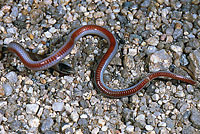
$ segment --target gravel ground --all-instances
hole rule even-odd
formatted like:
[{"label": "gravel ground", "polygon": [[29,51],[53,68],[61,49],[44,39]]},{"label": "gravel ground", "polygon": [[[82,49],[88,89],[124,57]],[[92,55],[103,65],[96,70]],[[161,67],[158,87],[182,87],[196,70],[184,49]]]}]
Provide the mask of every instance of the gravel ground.
[{"label": "gravel ground", "polygon": [[[133,96],[116,99],[107,98],[98,93],[92,82],[92,74],[101,56],[106,50],[106,41],[96,36],[87,36],[80,39],[73,50],[64,60],[71,64],[74,69],[74,73],[62,77],[58,72],[49,70],[35,72],[28,69],[22,64],[18,58],[9,53],[5,53],[0,62],[0,134],[13,133],[28,134],[37,133],[54,134],[59,133],[74,134],[116,134],[120,133],[149,134],[170,134],[174,133],[191,134],[200,134],[200,89],[198,85],[194,86],[174,80],[168,80],[158,79],[153,81],[145,88]],[[147,73],[162,70],[169,70],[185,76],[194,75],[199,82],[200,78],[200,0],[182,0],[178,1],[160,0],[138,0],[134,1],[118,0],[86,0],[82,1],[78,0],[43,0],[43,3],[36,0],[6,1],[0,0],[0,46],[7,46],[11,41],[15,41],[21,44],[28,51],[42,55],[51,53],[60,47],[66,40],[68,33],[81,25],[93,24],[105,27],[113,33],[119,42],[119,50],[105,72],[105,81],[109,87],[116,88],[123,88],[133,84],[144,77]]]}]

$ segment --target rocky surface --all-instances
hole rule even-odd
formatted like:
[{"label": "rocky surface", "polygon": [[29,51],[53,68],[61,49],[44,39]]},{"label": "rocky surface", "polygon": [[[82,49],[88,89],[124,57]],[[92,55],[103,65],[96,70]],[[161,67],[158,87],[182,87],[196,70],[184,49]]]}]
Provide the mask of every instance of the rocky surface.
[{"label": "rocky surface", "polygon": [[[92,81],[92,74],[102,54],[106,52],[107,48],[106,41],[97,36],[87,36],[78,40],[73,50],[64,60],[71,64],[75,72],[66,76],[61,76],[58,72],[49,70],[35,72],[27,69],[19,59],[10,53],[5,53],[0,62],[0,134],[15,133],[40,133],[51,134],[64,133],[69,134],[73,133],[78,134],[116,134],[120,133],[149,134],[168,134],[172,133],[193,134],[199,134],[200,124],[200,89],[198,85],[194,86],[174,80],[165,80],[157,79],[153,81],[142,90],[132,96],[119,99],[113,99],[102,96],[98,91]],[[127,1],[125,0],[116,1],[108,0],[87,0],[83,1],[79,0],[74,1],[66,0],[44,0],[41,2],[36,0],[16,1],[10,0],[6,2],[0,0],[0,46],[6,47],[10,42],[14,41],[19,43],[28,51],[42,55],[51,53],[59,48],[66,40],[69,33],[74,29],[82,25],[93,24],[105,27],[113,33],[119,43],[119,49],[115,57],[104,73],[104,79],[107,85],[112,88],[124,88],[141,79],[150,72],[161,70],[168,70],[173,71],[179,69],[175,73],[188,74],[192,73],[200,81],[200,12],[200,0],[183,0],[179,1],[159,0],[152,1],[148,0]],[[184,66],[192,71],[182,70],[180,66]]]}]

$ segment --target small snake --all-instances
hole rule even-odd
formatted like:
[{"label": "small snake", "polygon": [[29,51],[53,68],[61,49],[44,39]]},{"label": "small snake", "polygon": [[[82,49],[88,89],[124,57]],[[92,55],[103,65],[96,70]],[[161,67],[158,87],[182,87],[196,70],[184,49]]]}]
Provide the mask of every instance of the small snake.
[{"label": "small snake", "polygon": [[135,85],[128,88],[122,89],[113,89],[109,87],[104,83],[103,78],[103,74],[108,65],[112,59],[115,55],[118,49],[118,45],[116,40],[112,33],[107,30],[106,29],[99,26],[93,25],[85,25],[87,26],[82,26],[74,30],[69,34],[68,39],[64,45],[51,55],[41,60],[35,61],[31,59],[29,55],[18,43],[12,42],[8,45],[8,50],[15,53],[18,56],[25,66],[32,70],[44,70],[49,68],[55,65],[56,64],[68,54],[69,54],[72,49],[73,48],[76,41],[83,36],[91,34],[92,35],[97,35],[101,37],[106,39],[108,41],[109,47],[107,51],[103,56],[99,63],[95,72],[94,79],[96,87],[104,94],[109,97],[118,98],[132,95],[143,88],[148,83],[154,79],[160,77],[166,77],[178,80],[194,85],[196,82],[193,80],[173,73],[166,71],[161,71],[155,72],[150,74]]}]

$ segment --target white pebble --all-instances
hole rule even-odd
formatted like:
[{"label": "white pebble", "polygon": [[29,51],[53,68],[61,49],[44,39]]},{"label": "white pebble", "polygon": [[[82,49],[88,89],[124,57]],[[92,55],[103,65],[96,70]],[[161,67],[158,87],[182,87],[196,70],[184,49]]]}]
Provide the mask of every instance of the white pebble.
[{"label": "white pebble", "polygon": [[151,131],[154,129],[153,126],[150,125],[146,125],[145,128],[146,130]]},{"label": "white pebble", "polygon": [[64,103],[62,102],[54,102],[52,106],[52,109],[55,111],[62,111],[64,106]]},{"label": "white pebble", "polygon": [[4,76],[12,83],[16,83],[18,79],[17,74],[16,73],[12,71],[13,72],[10,72]]},{"label": "white pebble", "polygon": [[76,122],[78,121],[79,117],[78,113],[76,113],[78,112],[74,110],[71,114],[70,116],[73,121]]},{"label": "white pebble", "polygon": [[130,125],[129,124],[126,128],[126,131],[129,133],[134,132],[134,126]]},{"label": "white pebble", "polygon": [[51,33],[47,31],[47,32],[44,33],[47,38],[51,38],[52,36],[52,34]]},{"label": "white pebble", "polygon": [[8,44],[13,41],[13,38],[5,38],[4,40],[4,44]]},{"label": "white pebble", "polygon": [[27,104],[26,107],[26,112],[29,114],[36,114],[39,108],[39,105],[37,104]]},{"label": "white pebble", "polygon": [[99,128],[97,127],[93,129],[91,133],[94,134],[98,134],[99,130]]},{"label": "white pebble", "polygon": [[40,120],[36,117],[31,119],[28,121],[29,126],[33,128],[33,127],[37,128],[40,124]]},{"label": "white pebble", "polygon": [[158,101],[159,99],[159,95],[158,94],[154,94],[152,97],[152,98],[154,101]]}]

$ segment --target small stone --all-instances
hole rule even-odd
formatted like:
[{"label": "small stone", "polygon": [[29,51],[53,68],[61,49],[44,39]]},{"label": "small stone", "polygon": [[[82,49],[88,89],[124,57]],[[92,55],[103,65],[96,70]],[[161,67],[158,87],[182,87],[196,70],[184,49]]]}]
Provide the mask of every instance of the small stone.
[{"label": "small stone", "polygon": [[53,126],[54,122],[52,118],[47,118],[47,119],[43,121],[41,128],[42,132],[44,132],[48,130],[51,130],[49,129]]},{"label": "small stone", "polygon": [[159,39],[158,41],[157,37],[153,36],[155,37],[151,37],[145,41],[150,45],[155,46],[157,46],[158,42],[159,44]]},{"label": "small stone", "polygon": [[71,114],[70,116],[73,121],[76,122],[77,122],[79,118],[79,113],[78,115],[77,111],[74,110]]},{"label": "small stone", "polygon": [[96,25],[103,26],[104,24],[104,20],[100,18],[99,18],[97,19],[96,20]]},{"label": "small stone", "polygon": [[78,9],[81,9],[79,11],[84,13],[85,12],[87,11],[86,7],[82,6]]},{"label": "small stone", "polygon": [[52,4],[52,0],[44,0],[43,2],[45,3],[43,4],[50,5]]},{"label": "small stone", "polygon": [[62,102],[54,102],[52,106],[52,109],[55,111],[62,111],[64,107],[64,103]]},{"label": "small stone", "polygon": [[36,114],[39,108],[39,105],[37,104],[27,104],[26,107],[26,112],[29,114]]},{"label": "small stone", "polygon": [[152,97],[152,98],[154,101],[158,101],[159,99],[159,95],[158,94],[154,94]]},{"label": "small stone", "polygon": [[142,125],[145,125],[146,124],[145,119],[145,115],[143,114],[138,115],[135,119],[136,121]]},{"label": "small stone", "polygon": [[9,83],[4,83],[3,86],[4,92],[6,96],[8,96],[12,94],[13,89]]},{"label": "small stone", "polygon": [[137,49],[135,49],[129,48],[128,51],[128,55],[133,56],[137,55]]},{"label": "small stone", "polygon": [[168,35],[166,39],[166,43],[172,43],[173,41],[173,37],[170,35]]},{"label": "small stone", "polygon": [[13,17],[17,17],[18,15],[18,7],[14,6],[15,7],[12,7],[11,11],[12,9],[12,11],[10,15]]},{"label": "small stone", "polygon": [[47,31],[47,32],[44,33],[47,38],[51,38],[52,36],[52,34],[51,33]]},{"label": "small stone", "polygon": [[178,38],[183,36],[183,29],[175,29],[174,34],[173,32],[173,37],[174,39],[178,39]]},{"label": "small stone", "polygon": [[2,85],[0,85],[0,97],[4,96],[5,94],[4,89]]},{"label": "small stone", "polygon": [[189,59],[192,65],[190,65],[194,72],[193,72],[197,78],[198,79],[200,79],[200,50],[194,50],[193,52],[189,54]]},{"label": "small stone", "polygon": [[196,109],[192,109],[190,119],[192,123],[192,124],[195,128],[200,129],[200,112]]},{"label": "small stone", "polygon": [[162,17],[165,18],[166,18],[168,13],[169,13],[170,9],[169,8],[165,8],[163,9],[162,10]]},{"label": "small stone", "polygon": [[128,20],[132,21],[133,19],[133,14],[132,13],[128,13],[128,17],[127,15]]},{"label": "small stone", "polygon": [[36,117],[31,119],[28,121],[29,126],[31,127],[35,127],[35,128],[39,126],[40,124],[40,120]]},{"label": "small stone", "polygon": [[199,132],[195,131],[195,128],[191,126],[187,126],[189,127],[184,126],[182,132],[182,134],[199,134]]},{"label": "small stone", "polygon": [[164,2],[164,0],[158,0],[156,1],[160,4],[163,4]]},{"label": "small stone", "polygon": [[16,120],[15,120],[11,123],[10,128],[13,130],[11,131],[16,131],[21,127],[22,123],[20,121]]},{"label": "small stone", "polygon": [[30,16],[31,20],[31,24],[37,24],[41,21],[43,20],[43,11],[40,9],[33,9],[32,11],[31,9]]},{"label": "small stone", "polygon": [[192,85],[187,85],[187,90],[189,93],[193,93],[194,91],[194,89]]},{"label": "small stone", "polygon": [[29,85],[33,85],[33,82],[30,78],[26,77],[25,80],[25,84]]},{"label": "small stone", "polygon": [[146,50],[146,54],[149,55],[156,52],[157,50],[158,49],[154,46],[148,46],[148,48]]},{"label": "small stone", "polygon": [[93,129],[91,133],[92,134],[98,134],[99,132],[99,128],[97,127]]},{"label": "small stone", "polygon": [[98,122],[101,126],[104,126],[106,122],[104,119],[99,119]]},{"label": "small stone", "polygon": [[151,131],[154,130],[154,127],[150,125],[146,125],[145,128],[147,131]]},{"label": "small stone", "polygon": [[126,128],[126,131],[129,133],[133,133],[134,131],[134,126],[130,125],[129,124]]},{"label": "small stone", "polygon": [[71,114],[71,113],[73,109],[68,103],[66,103],[65,108],[65,109],[67,113]]},{"label": "small stone", "polygon": [[16,73],[12,71],[13,72],[10,72],[4,76],[12,83],[16,83],[18,80],[17,74]]},{"label": "small stone", "polygon": [[153,72],[161,70],[166,70],[171,65],[172,61],[172,59],[167,52],[163,49],[162,49],[158,51],[157,51],[150,56],[150,62],[149,69],[152,73]]},{"label": "small stone", "polygon": [[106,131],[108,130],[108,127],[106,126],[102,126],[101,130],[105,132]]},{"label": "small stone", "polygon": [[56,23],[56,19],[52,18],[51,17],[48,21],[48,23],[53,25],[54,24]]},{"label": "small stone", "polygon": [[181,97],[179,98],[185,97],[185,93],[182,91],[177,91],[175,94],[176,97]]},{"label": "small stone", "polygon": [[166,123],[165,122],[161,122],[157,125],[160,127],[166,127]]},{"label": "small stone", "polygon": [[181,46],[175,45],[171,45],[170,47],[172,51],[176,52],[179,56],[181,56],[183,52],[183,48]]},{"label": "small stone", "polygon": [[14,39],[12,38],[5,38],[4,40],[4,44],[10,44],[8,43],[13,42]]},{"label": "small stone", "polygon": [[70,83],[72,83],[74,79],[73,77],[69,76],[64,76],[64,79],[68,81]]},{"label": "small stone", "polygon": [[170,35],[168,36],[173,35],[174,29],[171,27],[170,27],[166,29],[166,35]]},{"label": "small stone", "polygon": [[140,5],[143,7],[148,7],[150,5],[151,1],[152,0],[146,0]]}]

